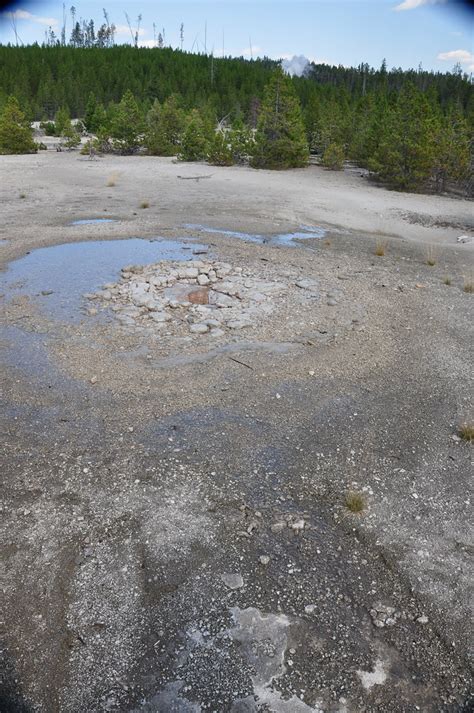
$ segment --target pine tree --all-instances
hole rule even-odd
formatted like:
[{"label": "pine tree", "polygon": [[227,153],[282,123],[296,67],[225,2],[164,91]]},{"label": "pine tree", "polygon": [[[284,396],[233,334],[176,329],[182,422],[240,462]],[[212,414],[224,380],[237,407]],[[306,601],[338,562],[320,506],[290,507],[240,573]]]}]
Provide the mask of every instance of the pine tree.
[{"label": "pine tree", "polygon": [[29,123],[26,119],[24,114],[21,110],[18,101],[14,96],[10,96],[7,100],[0,116],[0,154],[16,154],[35,153],[37,150],[37,146],[33,140],[33,133]]},{"label": "pine tree", "polygon": [[265,90],[262,106],[258,122],[255,147],[251,162],[252,167],[260,168],[281,169],[304,166],[308,163],[309,153],[299,101],[297,97],[291,79],[279,68],[274,73]]},{"label": "pine tree", "polygon": [[199,161],[206,158],[209,150],[209,142],[203,121],[199,112],[195,108],[191,113],[182,139],[180,151],[178,155],[179,160],[186,161]]},{"label": "pine tree", "polygon": [[468,124],[461,114],[458,108],[452,108],[446,116],[440,119],[436,136],[436,149],[433,168],[433,175],[437,191],[444,191],[448,181],[458,183],[469,178],[472,171],[471,163],[472,159],[471,144],[471,139]]},{"label": "pine tree", "polygon": [[69,129],[71,125],[71,120],[70,113],[68,107],[63,106],[56,112],[55,119],[55,132],[58,137],[64,134],[65,130]]},{"label": "pine tree", "polygon": [[374,155],[369,161],[369,168],[377,173],[389,186],[398,190],[418,190],[427,182],[431,174],[435,156],[435,118],[431,107],[425,96],[417,89],[413,83],[409,82],[401,89],[396,106],[389,112],[380,143]]},{"label": "pine tree", "polygon": [[92,92],[90,92],[88,98],[85,111],[84,118],[84,122],[86,129],[90,132],[94,131],[97,127],[94,126],[94,115],[96,111],[97,107],[97,100],[95,94]]},{"label": "pine tree", "polygon": [[145,134],[144,141],[149,154],[163,156],[173,156],[177,154],[183,133],[185,124],[185,119],[183,111],[179,107],[177,96],[171,95],[162,106],[156,99],[147,116],[147,126]]},{"label": "pine tree", "polygon": [[112,117],[110,134],[113,139],[114,148],[122,154],[130,154],[136,152],[140,145],[140,138],[143,128],[142,116],[134,96],[130,90],[127,90],[123,96]]},{"label": "pine tree", "polygon": [[209,150],[208,158],[208,162],[213,165],[222,166],[228,166],[233,165],[234,161],[231,143],[230,142],[229,137],[224,130],[217,130],[215,134]]},{"label": "pine tree", "polygon": [[322,160],[323,165],[327,168],[333,170],[342,170],[345,156],[343,147],[339,144],[335,143],[330,143],[323,155]]}]

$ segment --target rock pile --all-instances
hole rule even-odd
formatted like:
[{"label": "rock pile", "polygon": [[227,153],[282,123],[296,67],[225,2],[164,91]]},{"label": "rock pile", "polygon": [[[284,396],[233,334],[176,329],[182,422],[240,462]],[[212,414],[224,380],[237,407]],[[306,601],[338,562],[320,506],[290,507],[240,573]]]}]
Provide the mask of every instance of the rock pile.
[{"label": "rock pile", "polygon": [[[122,324],[130,326],[150,326],[153,330],[196,335],[208,334],[216,337],[245,329],[250,329],[270,315],[279,299],[285,296],[292,287],[295,292],[306,292],[306,299],[318,297],[314,281],[299,285],[278,279],[265,280],[248,269],[217,261],[192,260],[185,262],[162,261],[148,266],[129,266],[123,268],[121,280],[117,283],[104,285],[101,291],[85,296],[104,306],[109,306]],[[88,313],[92,315],[97,314],[97,307],[89,306]]]}]

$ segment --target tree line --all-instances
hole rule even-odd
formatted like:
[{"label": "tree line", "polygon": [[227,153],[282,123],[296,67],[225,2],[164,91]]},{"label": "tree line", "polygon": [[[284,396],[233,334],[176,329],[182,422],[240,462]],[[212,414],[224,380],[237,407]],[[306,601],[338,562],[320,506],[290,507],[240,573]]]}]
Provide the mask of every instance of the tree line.
[{"label": "tree line", "polygon": [[247,160],[255,167],[284,168],[306,165],[310,153],[317,155],[327,168],[340,169],[347,158],[369,169],[373,176],[394,188],[405,190],[444,190],[449,183],[469,184],[471,172],[474,105],[473,86],[459,70],[444,74],[415,71],[387,70],[384,62],[378,71],[363,65],[356,69],[312,65],[307,76],[293,79],[283,74],[278,64],[270,60],[220,59],[163,48],[150,50],[124,46],[83,49],[59,46],[0,47],[0,108],[13,93],[27,119],[41,119],[45,130],[64,136],[70,148],[80,142],[69,117],[81,117],[86,131],[93,135],[89,149],[130,153],[142,150],[154,155],[177,155],[184,160],[205,160],[226,165]]}]

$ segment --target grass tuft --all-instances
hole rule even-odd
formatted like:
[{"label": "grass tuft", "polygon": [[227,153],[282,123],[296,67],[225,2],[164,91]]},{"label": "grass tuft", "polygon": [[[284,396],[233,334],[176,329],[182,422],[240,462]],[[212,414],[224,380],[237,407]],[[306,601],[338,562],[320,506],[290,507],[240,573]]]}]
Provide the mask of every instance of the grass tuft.
[{"label": "grass tuft", "polygon": [[459,435],[462,439],[470,443],[474,441],[474,422],[465,422],[460,425],[458,431]]},{"label": "grass tuft", "polygon": [[146,209],[149,208],[150,205],[148,201],[142,201],[140,204],[140,208],[142,209]]},{"label": "grass tuft", "polygon": [[383,256],[385,255],[386,247],[386,241],[379,239],[377,239],[374,254],[377,256]]},{"label": "grass tuft", "polygon": [[437,257],[435,247],[431,245],[427,247],[426,252],[426,261],[427,265],[432,266],[430,267],[435,266],[437,262]]},{"label": "grass tuft", "polygon": [[118,178],[118,174],[114,173],[113,173],[108,177],[106,185],[108,187],[112,187],[116,186]]},{"label": "grass tuft", "polygon": [[366,505],[364,496],[360,493],[355,491],[347,491],[345,498],[345,505],[350,512],[355,513],[360,513],[365,509]]},{"label": "grass tuft", "polygon": [[465,293],[472,294],[474,293],[474,280],[472,276],[472,275],[468,278],[464,278],[464,281],[463,290]]},{"label": "grass tuft", "polygon": [[443,284],[450,286],[452,284],[452,280],[451,277],[447,276],[446,275],[443,279]]},{"label": "grass tuft", "polygon": [[24,193],[20,193],[19,196],[20,199],[26,199],[26,194]]}]

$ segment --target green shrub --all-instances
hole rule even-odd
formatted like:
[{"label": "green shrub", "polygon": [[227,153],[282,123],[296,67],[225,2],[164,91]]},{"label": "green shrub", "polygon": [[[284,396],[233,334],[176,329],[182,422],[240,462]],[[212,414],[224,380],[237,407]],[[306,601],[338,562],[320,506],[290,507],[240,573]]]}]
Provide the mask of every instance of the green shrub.
[{"label": "green shrub", "polygon": [[344,163],[345,156],[344,151],[341,145],[335,143],[331,143],[327,148],[324,153],[322,159],[322,164],[327,168],[331,170],[342,170]]}]

